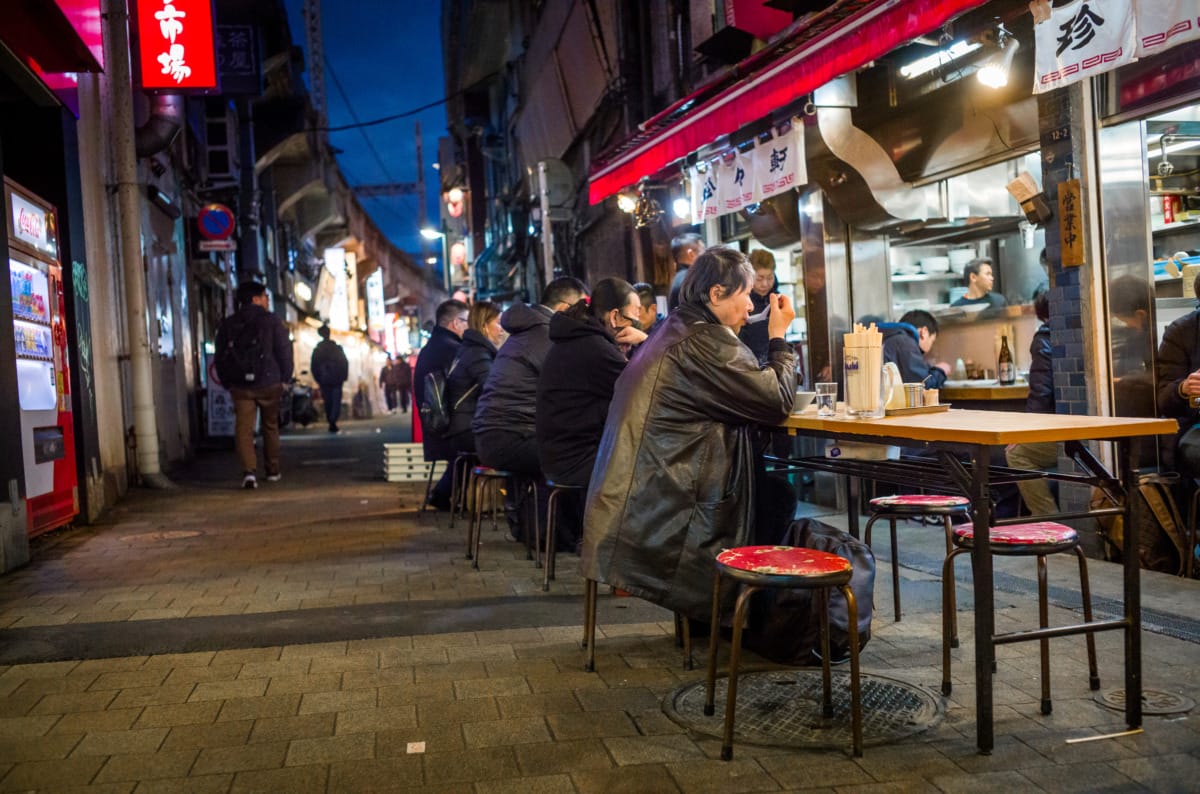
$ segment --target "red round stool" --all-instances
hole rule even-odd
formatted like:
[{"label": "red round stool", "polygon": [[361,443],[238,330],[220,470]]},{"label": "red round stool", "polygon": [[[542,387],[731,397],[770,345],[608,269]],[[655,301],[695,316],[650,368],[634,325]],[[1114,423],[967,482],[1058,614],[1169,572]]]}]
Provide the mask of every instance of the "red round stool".
[{"label": "red round stool", "polygon": [[[1093,621],[1086,561],[1075,530],[1058,522],[1031,522],[990,528],[990,546],[993,556],[1037,556],[1039,628],[1048,628],[1048,605],[1046,555],[1073,552],[1078,556],[1083,613],[1085,622]],[[974,526],[960,525],[953,528],[953,542],[956,547],[945,559],[943,569],[943,694],[949,695],[952,690],[950,667],[950,647],[958,647],[953,564],[955,557],[974,548]],[[1052,710],[1050,691],[1049,639],[1040,639],[1039,643],[1041,663],[1041,713],[1050,714]],[[1085,634],[1088,655],[1090,688],[1097,691],[1100,687],[1093,634]]]},{"label": "red round stool", "polygon": [[731,760],[742,633],[751,594],[766,588],[816,589],[821,600],[821,623],[820,627],[823,685],[822,715],[827,719],[833,717],[828,607],[828,588],[837,587],[842,591],[847,604],[849,635],[852,736],[852,752],[855,757],[862,756],[862,723],[856,600],[849,585],[852,573],[851,562],[837,555],[812,549],[782,546],[748,546],[725,550],[716,557],[704,715],[714,715],[714,703],[717,655],[720,639],[720,591],[723,576],[735,580],[739,589],[735,607],[721,755],[723,760]]},{"label": "red round stool", "polygon": [[889,523],[891,546],[891,557],[894,615],[895,622],[901,621],[901,606],[899,582],[896,525],[897,520],[925,516],[941,516],[945,532],[946,553],[951,554],[952,518],[969,518],[970,500],[960,496],[929,494],[900,494],[873,498],[869,501],[871,516],[864,529],[864,542],[871,547],[871,527],[877,520],[887,519]]}]

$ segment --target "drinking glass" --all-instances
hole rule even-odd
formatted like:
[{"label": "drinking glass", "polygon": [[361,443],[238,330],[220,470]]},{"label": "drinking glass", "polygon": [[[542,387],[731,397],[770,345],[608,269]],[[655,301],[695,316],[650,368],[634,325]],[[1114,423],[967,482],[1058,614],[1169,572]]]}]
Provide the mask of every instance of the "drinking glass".
[{"label": "drinking glass", "polygon": [[838,386],[836,382],[816,384],[817,415],[821,417],[834,417]]}]

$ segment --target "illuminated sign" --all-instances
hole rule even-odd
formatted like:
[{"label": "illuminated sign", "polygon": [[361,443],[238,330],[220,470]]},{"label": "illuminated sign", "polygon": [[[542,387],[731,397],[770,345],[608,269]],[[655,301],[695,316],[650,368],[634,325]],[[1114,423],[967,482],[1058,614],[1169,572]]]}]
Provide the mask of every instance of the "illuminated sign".
[{"label": "illuminated sign", "polygon": [[213,16],[211,0],[137,0],[137,36],[143,89],[200,90],[217,88],[217,81]]},{"label": "illuminated sign", "polygon": [[325,269],[329,274],[332,280],[332,288],[328,304],[327,322],[331,328],[341,331],[348,331],[350,327],[347,276],[347,258],[346,251],[341,248],[327,248],[324,253]]},{"label": "illuminated sign", "polygon": [[385,310],[383,276],[382,271],[377,269],[367,279],[365,284],[366,290],[366,303],[368,318],[368,324],[371,330],[383,330],[385,326]]},{"label": "illuminated sign", "polygon": [[9,191],[12,231],[13,236],[30,246],[53,257],[57,257],[57,241],[53,215],[49,210],[29,201],[14,191]]}]

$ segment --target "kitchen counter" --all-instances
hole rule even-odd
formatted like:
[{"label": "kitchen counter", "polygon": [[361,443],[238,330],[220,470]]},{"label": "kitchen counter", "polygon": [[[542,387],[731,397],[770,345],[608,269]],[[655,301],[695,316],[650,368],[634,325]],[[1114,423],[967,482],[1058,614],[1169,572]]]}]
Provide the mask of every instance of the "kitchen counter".
[{"label": "kitchen counter", "polygon": [[1026,400],[1029,393],[1028,382],[1020,381],[1010,386],[1002,386],[994,380],[946,380],[939,392],[939,401],[945,402],[987,400],[985,401]]}]

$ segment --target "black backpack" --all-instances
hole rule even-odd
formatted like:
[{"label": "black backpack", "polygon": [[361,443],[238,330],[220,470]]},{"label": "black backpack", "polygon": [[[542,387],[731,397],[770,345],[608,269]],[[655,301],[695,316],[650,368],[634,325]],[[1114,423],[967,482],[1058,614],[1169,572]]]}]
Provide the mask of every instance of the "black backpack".
[{"label": "black backpack", "polygon": [[227,317],[222,325],[218,348],[214,362],[217,376],[221,384],[227,389],[239,387],[255,387],[256,374],[259,370],[264,353],[257,325],[251,320],[237,314]]},{"label": "black backpack", "polygon": [[426,375],[424,381],[424,394],[423,401],[419,409],[422,427],[425,432],[436,435],[443,435],[448,428],[450,423],[449,411],[445,399],[445,382],[446,374],[439,370],[433,370]]}]

